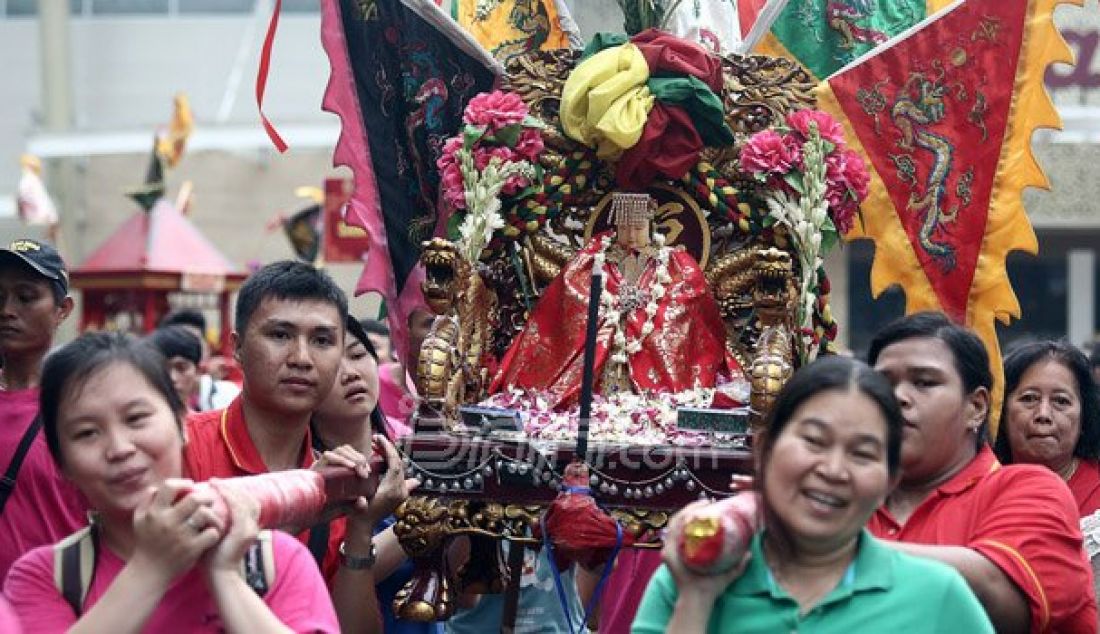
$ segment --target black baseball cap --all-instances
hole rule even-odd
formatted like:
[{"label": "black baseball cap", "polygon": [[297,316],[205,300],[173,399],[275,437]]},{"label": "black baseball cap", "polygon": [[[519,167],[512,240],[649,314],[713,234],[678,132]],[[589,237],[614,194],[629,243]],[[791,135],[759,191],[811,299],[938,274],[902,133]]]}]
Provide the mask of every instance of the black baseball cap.
[{"label": "black baseball cap", "polygon": [[65,264],[57,250],[50,244],[32,239],[19,239],[12,242],[4,248],[0,248],[0,259],[16,259],[32,269],[36,272],[59,285],[64,294],[68,294],[69,279]]}]

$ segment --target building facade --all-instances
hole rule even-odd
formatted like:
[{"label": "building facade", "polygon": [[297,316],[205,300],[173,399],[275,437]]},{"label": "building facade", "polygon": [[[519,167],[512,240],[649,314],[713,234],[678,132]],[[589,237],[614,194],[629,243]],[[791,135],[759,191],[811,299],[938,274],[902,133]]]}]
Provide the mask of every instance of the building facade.
[{"label": "building facade", "polygon": [[[320,44],[318,0],[284,0],[264,109],[291,146],[287,154],[277,154],[260,127],[254,95],[256,62],[273,4],[272,0],[0,0],[0,59],[5,60],[4,100],[0,100],[0,241],[43,231],[22,226],[13,216],[20,153],[29,151],[45,159],[47,180],[62,216],[61,249],[70,263],[79,264],[137,207],[122,193],[143,179],[154,131],[169,122],[173,94],[186,92],[195,115],[195,130],[182,162],[167,174],[170,196],[187,180],[195,187],[190,217],[221,251],[243,266],[292,256],[282,233],[263,230],[273,216],[306,206],[293,194],[296,186],[321,184],[325,177],[347,175],[331,166],[331,150],[339,132],[337,117],[321,111],[321,99],[328,77],[328,63]],[[1005,344],[1025,336],[1066,336],[1080,345],[1100,331],[1100,265],[1096,253],[1100,240],[1100,86],[1100,7],[1097,0],[1085,0],[1084,8],[1061,7],[1055,17],[1080,61],[1076,68],[1054,67],[1046,80],[1066,126],[1063,132],[1041,131],[1034,138],[1035,153],[1051,181],[1053,192],[1028,191],[1024,199],[1039,239],[1040,255],[1012,254],[1008,268],[1023,308],[1023,318],[1001,331]],[[841,343],[862,353],[876,327],[902,313],[903,299],[896,289],[873,301],[869,293],[870,245],[855,242],[834,253],[826,264],[834,283],[834,310],[841,325]],[[573,15],[586,38],[601,30],[621,30],[621,17],[616,0],[572,0]],[[352,291],[359,272],[357,265],[335,265],[329,268],[345,290]],[[352,305],[359,314],[374,314],[374,299],[358,298]]]}]

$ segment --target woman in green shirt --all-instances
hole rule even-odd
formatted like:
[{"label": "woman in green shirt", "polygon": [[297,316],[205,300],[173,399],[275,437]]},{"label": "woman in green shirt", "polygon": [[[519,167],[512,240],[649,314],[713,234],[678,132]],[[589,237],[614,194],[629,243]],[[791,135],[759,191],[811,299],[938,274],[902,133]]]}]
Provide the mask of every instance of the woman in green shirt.
[{"label": "woman in green shirt", "polygon": [[[688,571],[677,560],[672,542],[665,545],[665,562],[650,583],[632,627],[633,634],[676,633],[828,632],[901,631],[907,632],[994,632],[982,608],[958,573],[946,565],[906,555],[877,541],[863,527],[897,480],[903,421],[889,381],[859,361],[830,356],[801,369],[787,384],[771,410],[766,430],[756,438],[756,487],[763,500],[763,529],[754,537],[747,557],[725,575],[701,576]],[[672,519],[678,524],[686,512]]]}]

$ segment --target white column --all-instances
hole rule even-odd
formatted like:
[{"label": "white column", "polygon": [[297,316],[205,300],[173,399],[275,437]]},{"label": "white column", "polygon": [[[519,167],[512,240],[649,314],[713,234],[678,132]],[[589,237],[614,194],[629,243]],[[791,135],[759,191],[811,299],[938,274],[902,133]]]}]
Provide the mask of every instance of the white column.
[{"label": "white column", "polygon": [[[65,133],[72,130],[75,122],[73,84],[69,0],[39,0],[38,8],[41,92],[40,101],[42,130],[52,133]],[[48,189],[56,204],[60,220],[60,229],[56,246],[70,267],[79,266],[86,254],[86,234],[87,222],[80,159],[74,157],[45,158],[43,175]],[[79,319],[65,320],[69,324],[75,324]],[[80,301],[78,292],[73,298]]]},{"label": "white column", "polygon": [[1067,337],[1072,344],[1079,346],[1094,339],[1095,331],[1095,251],[1091,249],[1073,249],[1067,252],[1067,275],[1068,279],[1067,306]]},{"label": "white column", "polygon": [[824,267],[831,283],[830,304],[831,312],[839,327],[838,338],[836,342],[838,348],[843,350],[848,348],[850,342],[849,331],[850,324],[849,315],[849,307],[850,297],[848,280],[849,276],[849,260],[851,256],[851,250],[847,244],[842,243],[825,258]]},{"label": "white column", "polygon": [[39,0],[40,72],[42,85],[41,106],[44,127],[51,132],[66,132],[72,124],[72,89],[70,76],[71,66],[69,22],[69,0]]}]

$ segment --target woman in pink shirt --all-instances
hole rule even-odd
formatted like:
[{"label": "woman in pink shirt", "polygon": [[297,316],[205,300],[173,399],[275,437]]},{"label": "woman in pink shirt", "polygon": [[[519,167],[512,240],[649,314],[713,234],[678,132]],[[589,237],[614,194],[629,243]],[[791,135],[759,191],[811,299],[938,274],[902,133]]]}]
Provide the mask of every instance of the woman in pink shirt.
[{"label": "woman in pink shirt", "polygon": [[8,634],[21,634],[23,631],[20,620],[16,616],[11,607],[4,598],[0,594],[0,630]]},{"label": "woman in pink shirt", "polygon": [[[191,481],[181,479],[183,436],[181,422],[185,409],[165,370],[163,358],[151,348],[122,334],[87,333],[48,358],[42,376],[41,411],[47,444],[63,473],[82,490],[96,514],[88,540],[93,569],[81,564],[79,572],[95,572],[81,585],[81,574],[55,575],[55,562],[63,546],[43,546],[23,556],[11,569],[4,587],[4,594],[24,623],[33,623],[37,632],[239,632],[252,631],[338,632],[337,620],[322,577],[305,547],[289,535],[258,531],[255,503],[224,488],[219,489],[231,512],[227,527],[212,512],[213,496],[191,492]],[[246,552],[250,559],[271,557],[274,570],[259,568],[262,583],[241,573]],[[258,539],[271,548],[255,548]]]}]

